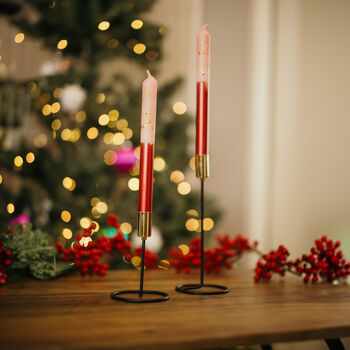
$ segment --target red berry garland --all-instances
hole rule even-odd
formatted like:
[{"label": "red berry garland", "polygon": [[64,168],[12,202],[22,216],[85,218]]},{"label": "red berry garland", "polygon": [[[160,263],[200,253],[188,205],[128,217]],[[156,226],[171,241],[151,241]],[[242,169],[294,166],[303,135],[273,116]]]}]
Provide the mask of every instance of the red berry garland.
[{"label": "red berry garland", "polygon": [[[83,237],[90,237],[92,232],[97,227],[93,223],[89,228],[85,229],[83,235],[78,235],[77,240],[71,248],[64,249],[61,243],[57,243],[56,246],[58,253],[63,261],[72,261],[74,266],[77,267],[82,275],[91,274],[98,274],[102,276],[106,274],[106,272],[109,267],[108,263],[102,263],[101,260],[105,254],[113,254],[117,251],[124,257],[126,261],[131,261],[132,256],[131,245],[129,241],[127,241],[121,231],[119,231],[119,217],[113,214],[109,214],[107,220],[107,225],[116,229],[117,229],[117,233],[114,237],[108,238],[104,236],[100,236],[96,241],[89,241],[86,246],[79,243]],[[145,266],[150,269],[157,268],[158,256],[152,252],[146,251],[145,254]],[[141,257],[141,249],[136,249],[136,255]]]},{"label": "red berry garland", "polygon": [[285,247],[281,245],[277,251],[272,251],[268,254],[263,254],[261,260],[258,261],[255,269],[255,273],[256,273],[254,277],[255,281],[268,280],[272,277],[272,273],[276,273],[284,276],[286,270],[288,266],[287,259],[289,255],[288,251]]},{"label": "red berry garland", "polygon": [[[220,272],[222,268],[232,269],[232,263],[238,259],[243,252],[252,249],[252,246],[250,245],[245,237],[240,236],[230,239],[228,235],[218,236],[217,239],[219,246],[209,249],[204,249],[204,270],[207,272]],[[196,237],[189,242],[189,251],[186,255],[180,248],[170,248],[170,254],[171,258],[169,261],[171,265],[175,267],[178,272],[182,271],[185,273],[189,273],[191,268],[200,266],[201,262],[201,254],[200,247],[201,241],[200,237]],[[255,243],[252,245],[255,247]]]},{"label": "red berry garland", "polygon": [[[5,284],[7,279],[7,275],[6,271],[7,269],[11,263],[11,258],[10,260],[11,252],[11,251],[5,248],[4,245],[4,244],[0,237],[0,285],[3,284]],[[11,233],[10,231],[8,234]]]},{"label": "red berry garland", "polygon": [[329,282],[342,278],[345,279],[350,275],[350,263],[343,258],[343,253],[339,248],[341,244],[339,241],[334,242],[326,236],[324,236],[320,239],[315,240],[315,246],[310,249],[311,255],[304,254],[301,259],[295,260],[292,264],[293,266],[299,274],[304,274],[304,280],[306,283],[310,281],[315,282],[322,280]]}]

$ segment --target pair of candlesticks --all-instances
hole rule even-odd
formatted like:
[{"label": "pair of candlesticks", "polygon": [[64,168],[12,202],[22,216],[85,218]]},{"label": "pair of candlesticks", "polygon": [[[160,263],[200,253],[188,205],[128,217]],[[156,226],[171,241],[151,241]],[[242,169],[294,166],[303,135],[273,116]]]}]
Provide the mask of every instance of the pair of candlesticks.
[{"label": "pair of candlesticks", "polygon": [[[140,285],[139,290],[126,290],[113,292],[110,296],[114,299],[122,301],[138,303],[144,303],[165,301],[169,299],[169,295],[165,292],[150,290],[144,290],[143,286],[144,278],[144,261],[146,240],[151,234],[152,197],[153,191],[153,161],[156,121],[157,87],[157,81],[147,69],[147,77],[142,86],[141,131],[140,173],[139,188],[138,229],[138,235],[142,241],[141,269],[140,274]],[[204,283],[204,230],[203,226],[204,212],[204,181],[209,175],[208,136],[208,99],[209,77],[209,62],[210,36],[205,24],[197,36],[197,52],[196,56],[197,64],[197,100],[196,123],[196,155],[195,159],[196,171],[196,175],[201,181],[200,201],[201,249],[200,283],[192,284],[184,284],[176,286],[176,291],[188,294],[206,295],[221,294],[227,293],[228,289],[224,286]],[[145,293],[146,295],[157,296],[154,298],[144,298]],[[136,295],[136,297],[128,297],[131,295]]]},{"label": "pair of candlesticks", "polygon": [[[203,225],[204,213],[204,181],[209,175],[209,156],[206,154],[202,155],[196,155],[195,159],[196,171],[196,175],[200,180],[201,185],[200,194],[200,209],[201,249],[200,280],[200,283],[187,284],[183,284],[176,286],[175,290],[182,293],[196,295],[209,295],[224,294],[229,291],[227,287],[222,285],[204,283],[204,229]],[[111,298],[120,301],[135,303],[148,303],[165,301],[169,299],[169,295],[166,293],[161,291],[149,290],[143,288],[144,278],[144,261],[146,241],[151,234],[151,212],[138,212],[138,235],[142,241],[142,253],[141,258],[140,281],[139,290],[128,290],[116,291],[111,294]],[[151,295],[156,297],[149,298],[145,298],[145,295]]]}]

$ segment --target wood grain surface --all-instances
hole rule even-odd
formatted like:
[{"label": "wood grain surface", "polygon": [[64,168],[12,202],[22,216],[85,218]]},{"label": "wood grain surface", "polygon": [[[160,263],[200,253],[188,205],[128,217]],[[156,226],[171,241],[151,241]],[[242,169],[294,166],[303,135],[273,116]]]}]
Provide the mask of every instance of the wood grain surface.
[{"label": "wood grain surface", "polygon": [[166,271],[146,271],[145,289],[154,289],[169,292],[170,300],[162,303],[148,304],[132,304],[115,301],[110,298],[110,292],[117,290],[138,288],[139,271],[109,271],[106,277],[82,277],[74,275],[51,281],[37,281],[33,279],[14,278],[0,289],[0,347],[5,350],[16,349],[47,349],[52,350],[75,349],[210,349],[237,345],[246,345],[350,336],[350,287],[346,285],[304,285],[300,279],[291,278],[281,279],[277,278],[268,283],[253,283],[252,272],[235,270],[226,274],[206,276],[206,283],[217,283],[226,285],[231,289],[228,294],[213,296],[195,296],[178,293],[174,290],[176,284],[197,282],[199,276],[194,273],[189,275],[177,274],[172,270]]}]

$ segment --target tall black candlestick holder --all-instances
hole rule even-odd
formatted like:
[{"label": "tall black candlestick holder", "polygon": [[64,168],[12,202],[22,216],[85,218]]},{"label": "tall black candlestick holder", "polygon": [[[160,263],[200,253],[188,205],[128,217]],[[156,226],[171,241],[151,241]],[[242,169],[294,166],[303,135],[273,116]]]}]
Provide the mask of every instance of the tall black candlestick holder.
[{"label": "tall black candlestick holder", "polygon": [[175,290],[182,293],[196,295],[210,295],[225,294],[230,290],[225,286],[214,284],[208,284],[204,283],[204,228],[203,224],[204,218],[204,183],[205,179],[209,174],[209,162],[208,155],[196,155],[196,176],[200,178],[201,183],[200,196],[200,214],[201,236],[201,253],[200,276],[200,283],[194,284],[183,284],[176,286]]},{"label": "tall black candlestick holder", "polygon": [[[160,302],[165,301],[169,299],[169,295],[165,292],[152,290],[144,290],[143,285],[144,284],[145,256],[146,240],[149,235],[150,237],[151,229],[151,212],[139,212],[138,219],[138,234],[142,240],[142,249],[141,260],[140,277],[139,290],[128,290],[116,291],[111,293],[111,298],[115,300],[133,303],[149,303]],[[155,295],[155,298],[144,298],[144,295]],[[136,295],[136,297],[127,297],[127,295]]]}]

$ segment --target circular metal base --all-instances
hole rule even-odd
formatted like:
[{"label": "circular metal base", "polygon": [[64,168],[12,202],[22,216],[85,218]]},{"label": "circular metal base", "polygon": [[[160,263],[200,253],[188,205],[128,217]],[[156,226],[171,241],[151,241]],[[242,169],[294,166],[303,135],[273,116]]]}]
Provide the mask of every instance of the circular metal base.
[{"label": "circular metal base", "polygon": [[[229,289],[225,286],[212,284],[184,284],[176,286],[175,290],[182,293],[196,295],[212,295],[223,294],[228,293]],[[216,290],[212,290],[204,291],[200,290],[202,287],[215,289]]]},{"label": "circular metal base", "polygon": [[[147,290],[143,290],[142,294],[152,295],[156,295],[161,297],[148,299],[143,299],[140,295],[140,291],[138,290],[125,290],[123,291],[116,291],[111,293],[111,297],[112,299],[126,302],[135,303],[149,303],[160,302],[165,301],[169,299],[169,295],[167,293],[159,291]],[[122,296],[124,294],[136,294],[138,298],[130,298]]]}]

